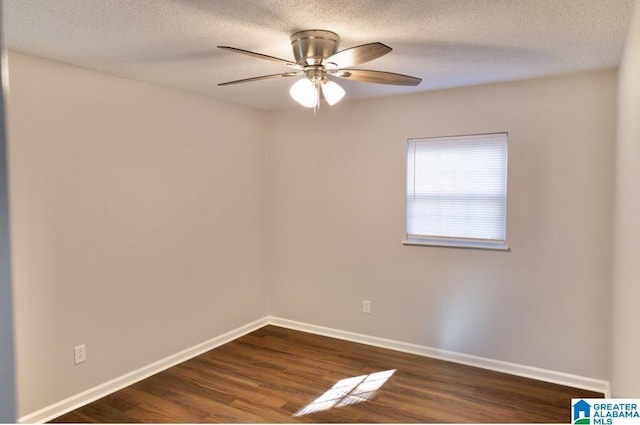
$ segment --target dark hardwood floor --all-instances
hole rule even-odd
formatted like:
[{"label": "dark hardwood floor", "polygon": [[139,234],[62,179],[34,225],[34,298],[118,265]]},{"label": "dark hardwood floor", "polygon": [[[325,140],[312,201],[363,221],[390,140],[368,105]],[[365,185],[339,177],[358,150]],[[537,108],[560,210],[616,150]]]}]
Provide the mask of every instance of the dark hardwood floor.
[{"label": "dark hardwood floor", "polygon": [[254,332],[62,416],[51,422],[72,422],[233,423],[288,423],[297,422],[350,423],[354,422],[387,423],[435,422],[440,423],[524,423],[528,422],[565,423],[570,421],[570,398],[596,398],[602,394],[513,376],[457,364],[271,326],[267,326]]}]

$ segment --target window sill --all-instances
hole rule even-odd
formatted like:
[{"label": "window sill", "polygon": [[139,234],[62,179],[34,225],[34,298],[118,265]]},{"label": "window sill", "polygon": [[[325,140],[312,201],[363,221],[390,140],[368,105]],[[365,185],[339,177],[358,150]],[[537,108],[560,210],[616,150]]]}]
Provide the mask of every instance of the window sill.
[{"label": "window sill", "polygon": [[451,248],[474,249],[510,252],[510,248],[506,242],[473,241],[471,240],[459,240],[437,239],[408,238],[401,243],[407,246],[419,246],[438,247]]}]

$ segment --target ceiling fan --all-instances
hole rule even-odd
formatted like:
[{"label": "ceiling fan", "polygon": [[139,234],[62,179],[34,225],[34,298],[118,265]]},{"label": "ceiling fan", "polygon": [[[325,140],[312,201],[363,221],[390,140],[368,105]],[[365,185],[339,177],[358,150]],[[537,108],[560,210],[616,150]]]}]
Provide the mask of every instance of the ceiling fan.
[{"label": "ceiling fan", "polygon": [[338,51],[340,37],[335,32],[324,30],[307,30],[294,33],[290,38],[295,60],[292,61],[228,46],[216,46],[219,48],[246,55],[281,63],[289,67],[293,71],[254,77],[221,83],[218,86],[223,86],[282,77],[305,76],[291,87],[290,95],[303,106],[317,108],[322,97],[331,105],[334,105],[342,99],[345,94],[344,89],[327,77],[333,77],[362,82],[409,86],[417,86],[423,79],[406,75],[381,71],[358,69],[352,69],[351,67],[373,60],[391,52],[391,48],[379,42],[365,44]]}]

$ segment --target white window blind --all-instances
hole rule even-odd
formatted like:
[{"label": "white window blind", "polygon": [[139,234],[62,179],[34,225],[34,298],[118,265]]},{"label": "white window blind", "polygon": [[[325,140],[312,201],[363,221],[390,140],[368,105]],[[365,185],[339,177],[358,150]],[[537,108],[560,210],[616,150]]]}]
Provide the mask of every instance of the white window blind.
[{"label": "white window blind", "polygon": [[409,139],[407,148],[407,243],[429,244],[501,249],[506,249],[507,160],[508,153],[507,133],[416,139]]}]

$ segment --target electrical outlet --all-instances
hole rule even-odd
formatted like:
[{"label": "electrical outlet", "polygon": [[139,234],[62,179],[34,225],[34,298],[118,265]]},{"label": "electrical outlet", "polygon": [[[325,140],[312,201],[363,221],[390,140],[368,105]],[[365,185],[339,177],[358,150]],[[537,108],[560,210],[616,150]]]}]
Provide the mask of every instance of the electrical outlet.
[{"label": "electrical outlet", "polygon": [[363,300],[362,303],[362,312],[366,314],[371,314],[371,302],[368,300]]},{"label": "electrical outlet", "polygon": [[83,344],[78,346],[74,347],[74,364],[77,365],[81,363],[86,361],[87,359],[86,347],[85,344]]}]

